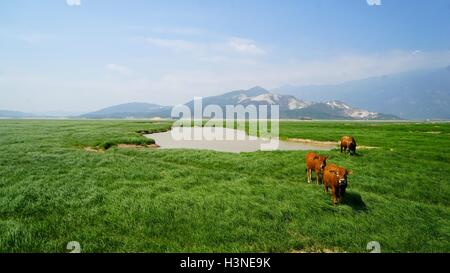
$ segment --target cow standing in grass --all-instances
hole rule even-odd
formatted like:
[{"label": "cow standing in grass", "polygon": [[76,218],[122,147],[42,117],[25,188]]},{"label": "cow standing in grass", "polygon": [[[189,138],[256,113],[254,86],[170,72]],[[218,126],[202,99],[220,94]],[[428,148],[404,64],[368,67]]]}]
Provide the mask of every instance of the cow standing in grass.
[{"label": "cow standing in grass", "polygon": [[323,182],[326,194],[330,186],[332,190],[332,197],[333,203],[335,206],[338,202],[342,202],[348,184],[347,179],[348,174],[349,176],[353,172],[341,167],[334,164],[329,164],[331,165],[326,166],[324,170],[323,177]]},{"label": "cow standing in grass", "polygon": [[320,184],[319,179],[320,174],[322,173],[326,165],[326,163],[327,157],[318,155],[312,152],[311,152],[306,155],[306,168],[308,183],[311,183],[312,171],[315,171],[318,186]]},{"label": "cow standing in grass", "polygon": [[340,141],[341,153],[344,151],[344,152],[348,150],[351,155],[355,155],[356,153],[356,146],[357,146],[356,142],[354,138],[350,136],[343,136]]}]

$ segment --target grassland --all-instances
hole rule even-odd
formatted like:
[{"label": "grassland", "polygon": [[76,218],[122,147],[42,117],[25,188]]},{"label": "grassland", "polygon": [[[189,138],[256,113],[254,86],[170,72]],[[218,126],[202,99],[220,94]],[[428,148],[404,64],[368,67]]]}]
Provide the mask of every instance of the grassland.
[{"label": "grassland", "polygon": [[[115,146],[120,143],[151,144],[136,131],[162,131],[172,126],[168,122],[119,121],[28,120],[0,120],[0,252],[65,252],[68,241],[79,241],[83,252],[263,252],[332,251],[365,252],[368,241],[380,241],[383,252],[450,252],[450,123],[305,122],[282,122],[280,126],[281,137],[336,141],[343,134],[353,134],[360,145],[378,147],[374,149],[358,150],[358,156],[350,157],[335,150],[325,153],[331,156],[330,162],[342,165],[352,170],[346,203],[334,208],[321,186],[306,183],[304,163],[305,151],[241,153],[237,154],[189,150],[120,149]],[[85,147],[110,148],[103,152],[88,152]]]}]

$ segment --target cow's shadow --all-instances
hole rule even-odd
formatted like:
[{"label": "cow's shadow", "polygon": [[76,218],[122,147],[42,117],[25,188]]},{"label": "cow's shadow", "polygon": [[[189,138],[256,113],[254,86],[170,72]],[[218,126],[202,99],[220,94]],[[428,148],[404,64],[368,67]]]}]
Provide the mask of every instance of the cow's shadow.
[{"label": "cow's shadow", "polygon": [[368,209],[360,194],[352,192],[347,192],[343,201],[344,204],[349,206],[352,207],[353,210],[359,212],[364,212],[368,211]]}]

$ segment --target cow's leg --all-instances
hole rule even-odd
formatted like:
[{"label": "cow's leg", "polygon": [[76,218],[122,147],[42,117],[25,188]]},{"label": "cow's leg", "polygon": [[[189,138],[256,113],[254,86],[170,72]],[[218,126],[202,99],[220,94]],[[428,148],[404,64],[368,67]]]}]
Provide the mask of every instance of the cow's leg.
[{"label": "cow's leg", "polygon": [[311,183],[311,171],[313,170],[309,169],[307,171],[307,177],[308,183]]},{"label": "cow's leg", "polygon": [[328,193],[328,185],[329,184],[325,183],[324,184],[325,193]]},{"label": "cow's leg", "polygon": [[321,184],[319,183],[319,179],[320,173],[318,169],[316,169],[315,173],[316,171],[316,175],[317,185]]},{"label": "cow's leg", "polygon": [[342,154],[343,151],[343,145],[341,143],[341,145],[340,149]]},{"label": "cow's leg", "polygon": [[337,200],[336,196],[336,192],[335,187],[332,187],[332,197],[333,205],[336,205],[337,201],[336,198]]}]

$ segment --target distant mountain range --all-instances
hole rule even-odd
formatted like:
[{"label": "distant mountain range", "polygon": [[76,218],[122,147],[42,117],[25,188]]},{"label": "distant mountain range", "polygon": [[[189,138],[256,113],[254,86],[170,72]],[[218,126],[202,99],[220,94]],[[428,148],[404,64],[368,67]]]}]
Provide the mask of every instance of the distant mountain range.
[{"label": "distant mountain range", "polygon": [[[203,98],[203,107],[213,104],[221,106],[225,114],[225,105],[241,105],[245,106],[252,105],[258,106],[261,105],[279,105],[280,109],[280,118],[287,119],[355,119],[359,120],[370,119],[379,119],[383,120],[390,119],[399,119],[398,117],[391,115],[373,112],[366,110],[352,107],[346,103],[338,101],[318,102],[310,102],[299,99],[291,95],[274,94],[261,87],[255,87],[248,90],[241,90],[229,92],[218,96]],[[194,101],[191,101],[185,104],[193,110]]]},{"label": "distant mountain range", "polygon": [[24,113],[25,112],[14,111],[4,110],[0,110],[0,118],[23,118],[32,116],[32,114]]},{"label": "distant mountain range", "polygon": [[[354,108],[340,101],[330,101],[325,103],[307,102],[290,95],[284,95],[274,94],[263,88],[259,87],[255,87],[248,90],[239,90],[226,93],[222,95],[203,98],[202,104],[204,108],[209,105],[217,105],[221,107],[224,113],[226,105],[241,105],[245,106],[252,105],[274,105],[276,104],[280,106],[280,118],[303,119],[396,119],[399,117],[369,111],[362,109]],[[153,104],[141,103],[128,103],[110,107],[80,116],[86,118],[149,118],[153,117],[170,118],[172,107]],[[186,105],[194,112],[194,101],[189,101]]]},{"label": "distant mountain range", "polygon": [[[269,91],[260,87],[255,87],[248,90],[237,90],[220,95],[203,98],[203,107],[211,104],[220,105],[225,111],[225,105],[280,105],[280,117],[295,119],[353,119],[357,120],[390,119],[450,119],[450,66],[445,68],[422,71],[416,71],[371,78],[334,85],[285,86]],[[172,107],[153,104],[137,102],[117,105],[82,115],[73,115],[70,117],[81,118],[149,118],[156,117],[169,118]],[[48,117],[56,117],[56,115],[31,114],[13,111],[0,110],[0,117],[7,118]],[[193,109],[193,100],[185,104]]]},{"label": "distant mountain range", "polygon": [[122,104],[102,109],[98,111],[93,112],[82,115],[79,117],[86,118],[100,119],[103,118],[139,118],[158,117],[162,117],[166,118],[170,117],[172,107],[168,106],[162,106],[155,104],[143,103],[130,103]]},{"label": "distant mountain range", "polygon": [[69,112],[61,111],[41,112],[37,112],[29,113],[17,111],[1,110],[0,111],[0,118],[67,118],[75,116],[77,116],[81,113]]},{"label": "distant mountain range", "polygon": [[373,111],[392,114],[405,119],[450,119],[450,66],[444,68],[420,71],[416,71],[371,78],[334,85],[289,86],[284,86],[271,91],[296,96],[306,100],[317,101],[327,101],[331,98],[335,100],[344,101],[349,104]]}]

